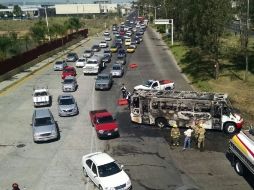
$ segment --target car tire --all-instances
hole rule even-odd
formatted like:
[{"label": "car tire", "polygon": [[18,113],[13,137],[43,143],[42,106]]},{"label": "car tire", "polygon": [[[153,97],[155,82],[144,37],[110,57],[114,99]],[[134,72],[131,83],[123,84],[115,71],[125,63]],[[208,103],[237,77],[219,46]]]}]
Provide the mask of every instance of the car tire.
[{"label": "car tire", "polygon": [[244,174],[244,167],[240,160],[238,159],[236,159],[235,162],[234,168],[237,174],[241,176],[245,175]]},{"label": "car tire", "polygon": [[99,186],[99,190],[103,190],[102,186],[100,184]]},{"label": "car tire", "polygon": [[157,118],[155,122],[155,126],[159,128],[165,128],[167,125],[167,120],[164,118]]},{"label": "car tire", "polygon": [[235,124],[231,122],[228,122],[224,124],[224,128],[223,128],[225,132],[225,133],[230,134],[234,134],[235,133],[237,129]]},{"label": "car tire", "polygon": [[84,167],[83,168],[83,175],[86,177],[88,177],[87,173]]}]

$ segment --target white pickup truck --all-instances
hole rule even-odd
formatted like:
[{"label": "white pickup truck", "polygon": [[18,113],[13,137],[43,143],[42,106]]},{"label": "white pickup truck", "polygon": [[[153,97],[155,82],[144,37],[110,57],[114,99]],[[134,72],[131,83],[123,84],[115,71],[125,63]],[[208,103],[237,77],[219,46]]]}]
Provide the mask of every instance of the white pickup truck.
[{"label": "white pickup truck", "polygon": [[90,58],[88,58],[86,63],[84,67],[83,68],[83,73],[86,74],[97,74],[103,69],[104,65],[103,61],[103,57],[99,55],[94,55]]},{"label": "white pickup truck", "polygon": [[51,94],[50,96],[49,92],[47,88],[37,88],[39,89],[34,89],[33,95],[33,99],[34,107],[45,106],[50,106],[51,104]]},{"label": "white pickup truck", "polygon": [[144,84],[140,85],[134,87],[134,90],[170,90],[174,89],[175,86],[173,81],[169,80],[159,80],[161,81],[155,80],[147,80]]}]

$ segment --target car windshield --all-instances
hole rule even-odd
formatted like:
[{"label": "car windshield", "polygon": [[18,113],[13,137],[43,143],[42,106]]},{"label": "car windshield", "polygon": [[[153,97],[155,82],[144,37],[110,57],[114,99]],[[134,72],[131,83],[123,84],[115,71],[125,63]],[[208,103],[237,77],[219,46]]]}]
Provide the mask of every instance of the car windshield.
[{"label": "car windshield", "polygon": [[91,53],[91,50],[85,50],[85,53]]},{"label": "car windshield", "polygon": [[110,53],[110,51],[109,50],[105,50],[104,53]]},{"label": "car windshield", "polygon": [[110,123],[114,121],[112,116],[109,115],[109,116],[98,117],[97,120],[97,121],[99,124],[102,123]]},{"label": "car windshield", "polygon": [[54,64],[58,65],[62,65],[64,63],[60,61],[59,61]]},{"label": "car windshield", "polygon": [[119,66],[113,66],[113,68],[111,69],[116,70],[121,70],[121,67]]},{"label": "car windshield", "polygon": [[79,59],[78,62],[84,62],[86,60],[84,59]]},{"label": "car windshield", "polygon": [[74,80],[72,79],[65,79],[64,82],[65,84],[69,84],[74,82]]},{"label": "car windshield", "polygon": [[116,46],[112,45],[111,48],[116,48]]},{"label": "car windshield", "polygon": [[66,69],[62,72],[70,73],[68,72],[73,72],[73,69]]},{"label": "car windshield", "polygon": [[36,118],[35,121],[34,126],[38,126],[51,125],[53,124],[53,122],[50,117],[46,117],[44,118]]},{"label": "car windshield", "polygon": [[104,165],[98,166],[98,170],[100,178],[101,177],[105,177],[113,175],[119,173],[121,170],[119,166],[114,162],[109,163]]},{"label": "car windshield", "polygon": [[74,57],[76,55],[74,54],[68,54],[68,57]]},{"label": "car windshield", "polygon": [[98,75],[97,80],[108,80],[110,78],[107,76],[99,76]]},{"label": "car windshield", "polygon": [[149,80],[145,82],[144,86],[149,87],[152,85],[152,81]]},{"label": "car windshield", "polygon": [[36,97],[41,96],[47,96],[48,95],[47,92],[38,92],[34,93],[35,98]]},{"label": "car windshield", "polygon": [[67,98],[69,99],[66,98],[64,99],[60,99],[59,104],[60,105],[70,105],[74,104],[74,102],[72,98]]},{"label": "car windshield", "polygon": [[117,53],[123,54],[126,52],[123,50],[119,50],[119,52]]},{"label": "car windshield", "polygon": [[95,60],[90,60],[86,63],[89,64],[97,64],[97,61]]}]

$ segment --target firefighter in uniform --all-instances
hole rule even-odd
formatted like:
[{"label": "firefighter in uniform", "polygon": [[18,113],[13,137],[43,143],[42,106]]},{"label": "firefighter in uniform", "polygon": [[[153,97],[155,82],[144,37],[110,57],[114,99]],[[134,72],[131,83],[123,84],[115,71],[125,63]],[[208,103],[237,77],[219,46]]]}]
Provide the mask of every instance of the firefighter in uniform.
[{"label": "firefighter in uniform", "polygon": [[201,124],[200,122],[199,127],[200,125],[198,132],[199,133],[198,138],[198,149],[202,150],[201,149],[201,145],[202,145],[202,149],[204,149],[205,134],[206,131],[202,122]]},{"label": "firefighter in uniform", "polygon": [[171,130],[171,134],[170,135],[172,139],[172,145],[175,146],[179,146],[180,131],[178,127],[177,128],[177,124],[173,124],[172,128],[173,127]]},{"label": "firefighter in uniform", "polygon": [[199,129],[200,126],[198,121],[196,120],[197,121],[193,121],[192,128],[194,131],[194,136],[196,143],[198,143]]}]

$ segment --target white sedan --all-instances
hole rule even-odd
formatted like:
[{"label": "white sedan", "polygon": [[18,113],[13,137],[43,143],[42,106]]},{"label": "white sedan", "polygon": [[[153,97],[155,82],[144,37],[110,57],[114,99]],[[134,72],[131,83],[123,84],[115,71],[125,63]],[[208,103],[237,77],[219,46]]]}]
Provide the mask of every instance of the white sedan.
[{"label": "white sedan", "polygon": [[100,190],[108,190],[115,189],[128,190],[132,188],[131,182],[129,177],[122,168],[124,167],[119,165],[112,157],[111,158],[108,154],[100,152],[96,152],[83,156],[82,159],[83,172],[86,177],[89,177]]},{"label": "white sedan", "polygon": [[106,41],[102,41],[99,43],[99,47],[103,48],[107,48],[108,47],[108,43]]},{"label": "white sedan", "polygon": [[86,58],[79,58],[76,62],[76,67],[82,67],[83,68],[85,66],[86,62]]}]

